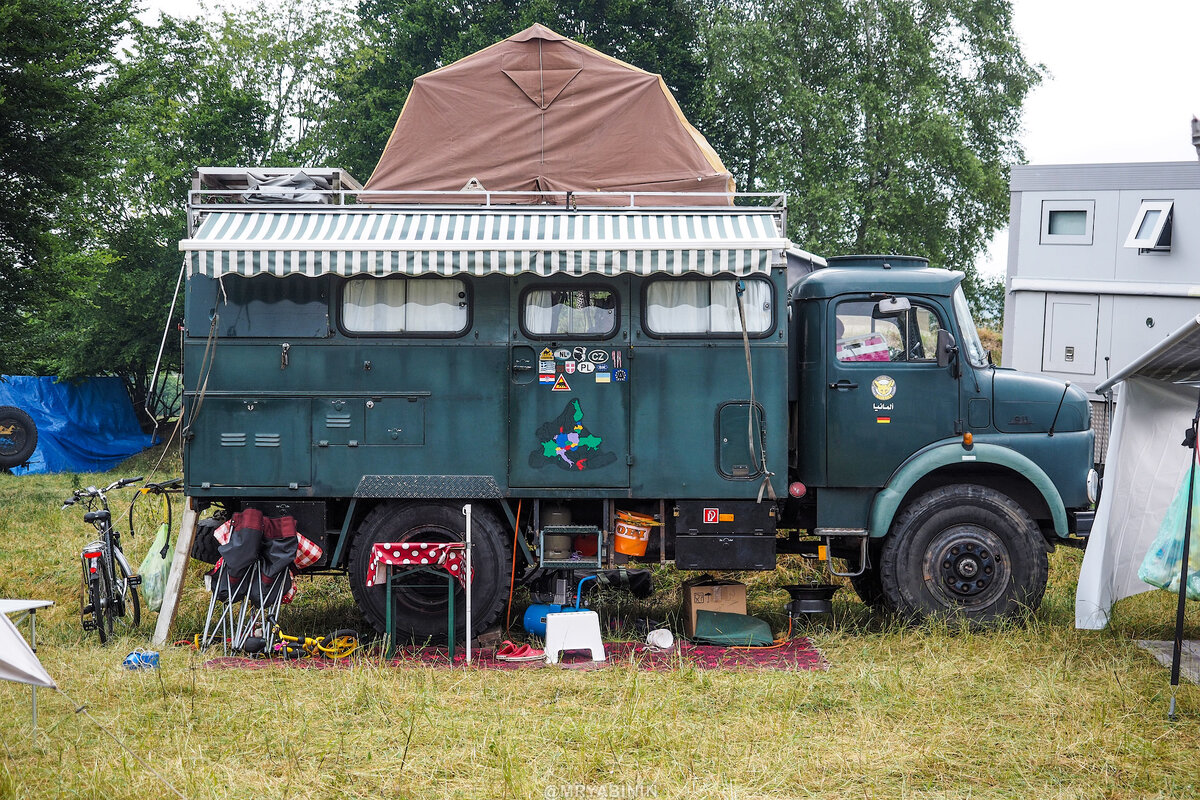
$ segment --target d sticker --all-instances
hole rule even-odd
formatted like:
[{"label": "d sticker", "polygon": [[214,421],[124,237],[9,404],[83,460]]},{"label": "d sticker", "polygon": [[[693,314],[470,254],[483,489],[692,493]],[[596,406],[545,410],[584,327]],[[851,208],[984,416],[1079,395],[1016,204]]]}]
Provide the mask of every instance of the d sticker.
[{"label": "d sticker", "polygon": [[880,375],[873,380],[871,384],[871,391],[875,398],[881,401],[887,401],[894,397],[896,393],[896,384],[893,378],[886,375]]}]

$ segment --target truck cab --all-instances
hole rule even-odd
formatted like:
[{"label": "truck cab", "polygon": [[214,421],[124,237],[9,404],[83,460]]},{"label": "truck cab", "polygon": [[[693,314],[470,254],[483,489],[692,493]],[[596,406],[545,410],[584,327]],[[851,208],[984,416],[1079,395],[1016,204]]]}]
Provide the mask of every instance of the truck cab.
[{"label": "truck cab", "polygon": [[1009,592],[1018,582],[1044,586],[1044,559],[1035,552],[1090,529],[1088,482],[1093,437],[1086,394],[1067,384],[994,366],[979,339],[961,285],[962,273],[930,268],[924,259],[898,256],[855,256],[829,259],[829,268],[809,274],[792,286],[794,338],[798,343],[793,390],[795,436],[790,460],[791,480],[803,487],[805,500],[796,512],[819,538],[855,564],[853,580],[863,597],[916,615],[954,607],[989,608],[1006,593],[1028,606],[1041,591]]}]

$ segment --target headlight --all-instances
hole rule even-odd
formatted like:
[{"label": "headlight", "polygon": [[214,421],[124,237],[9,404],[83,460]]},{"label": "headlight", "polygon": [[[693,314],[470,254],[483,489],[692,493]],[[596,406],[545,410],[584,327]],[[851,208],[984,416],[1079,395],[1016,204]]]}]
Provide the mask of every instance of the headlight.
[{"label": "headlight", "polygon": [[1094,504],[1098,502],[1101,488],[1101,479],[1099,473],[1094,469],[1090,469],[1088,473],[1086,483],[1088,501]]}]

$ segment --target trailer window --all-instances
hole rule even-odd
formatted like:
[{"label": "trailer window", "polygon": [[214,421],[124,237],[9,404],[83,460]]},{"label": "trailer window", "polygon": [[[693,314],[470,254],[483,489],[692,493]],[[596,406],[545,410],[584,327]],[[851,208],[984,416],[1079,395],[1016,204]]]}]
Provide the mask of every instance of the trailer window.
[{"label": "trailer window", "polygon": [[523,299],[522,323],[526,333],[531,336],[605,338],[615,333],[618,327],[617,298],[614,291],[605,286],[533,289],[526,292]]},{"label": "trailer window", "polygon": [[937,333],[942,327],[938,316],[932,308],[914,303],[902,314],[882,316],[878,313],[876,301],[844,301],[838,305],[836,319],[836,356],[839,361],[916,362],[935,361]]},{"label": "trailer window", "polygon": [[466,285],[463,280],[444,278],[358,278],[347,281],[343,290],[342,325],[347,332],[385,334],[456,334],[466,330],[469,323],[469,305]]},{"label": "trailer window", "polygon": [[[644,323],[648,332],[659,335],[740,335],[742,330],[737,297],[737,280],[665,279],[649,282],[645,295]],[[773,327],[772,283],[761,279],[745,279],[743,301],[747,334],[760,336],[770,332]]]}]

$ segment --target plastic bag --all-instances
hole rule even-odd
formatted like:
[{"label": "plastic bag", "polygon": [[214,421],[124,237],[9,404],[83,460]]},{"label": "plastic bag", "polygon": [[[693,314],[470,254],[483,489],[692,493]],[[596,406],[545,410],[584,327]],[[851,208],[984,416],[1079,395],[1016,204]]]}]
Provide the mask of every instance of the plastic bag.
[{"label": "plastic bag", "polygon": [[144,607],[149,611],[159,611],[162,605],[173,554],[170,547],[169,526],[165,522],[160,525],[148,553],[141,564],[139,570]]},{"label": "plastic bag", "polygon": [[[1184,473],[1183,480],[1160,526],[1158,534],[1139,568],[1138,577],[1148,584],[1178,593],[1188,498],[1190,470]],[[1200,470],[1197,470],[1196,483],[1193,489],[1192,528],[1190,540],[1187,585],[1187,598],[1195,600],[1200,599]]]}]

